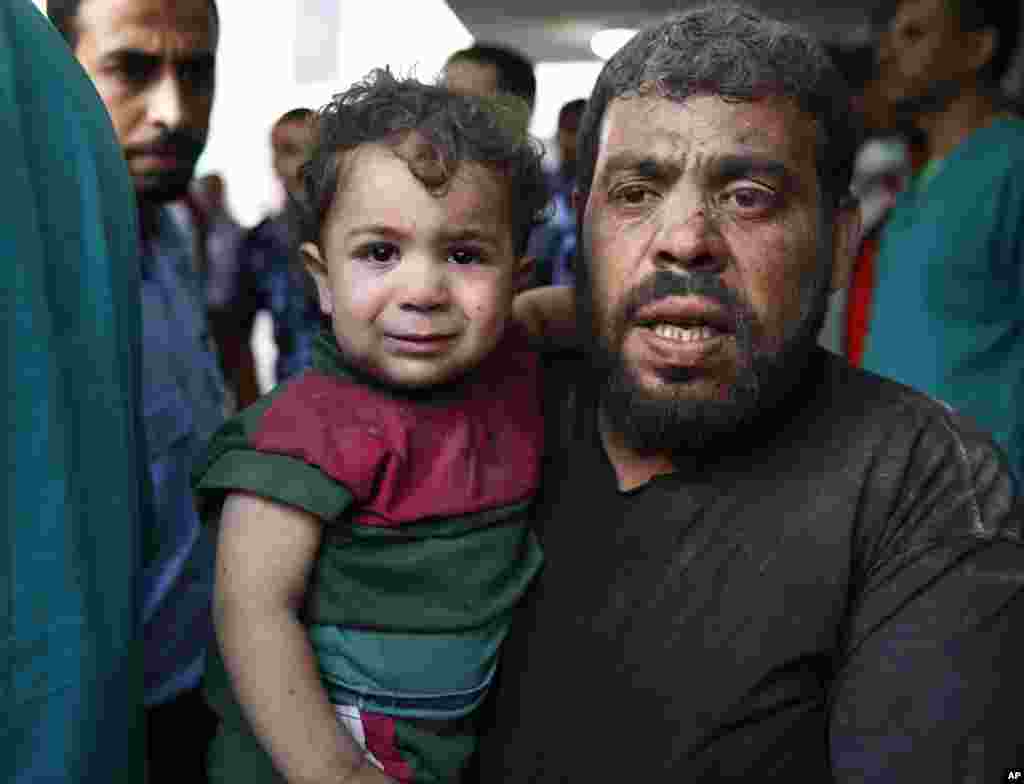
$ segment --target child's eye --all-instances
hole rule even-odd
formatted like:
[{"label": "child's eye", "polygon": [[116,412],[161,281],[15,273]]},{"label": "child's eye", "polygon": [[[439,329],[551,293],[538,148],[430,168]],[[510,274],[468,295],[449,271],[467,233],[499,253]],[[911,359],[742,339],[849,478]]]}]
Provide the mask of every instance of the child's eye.
[{"label": "child's eye", "polygon": [[448,255],[450,260],[457,265],[466,265],[480,263],[484,260],[482,252],[474,248],[457,248],[451,250]]},{"label": "child's eye", "polygon": [[355,256],[375,263],[384,264],[394,260],[398,256],[399,250],[394,244],[386,242],[372,242],[364,245],[357,249]]}]

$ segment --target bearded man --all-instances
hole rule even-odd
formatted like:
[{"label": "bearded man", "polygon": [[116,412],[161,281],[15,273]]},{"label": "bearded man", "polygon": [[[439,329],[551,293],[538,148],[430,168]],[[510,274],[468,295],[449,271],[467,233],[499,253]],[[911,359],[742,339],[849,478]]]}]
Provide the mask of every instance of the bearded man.
[{"label": "bearded man", "polygon": [[546,566],[512,627],[481,752],[481,782],[873,781],[992,781],[1021,760],[1018,704],[1024,685],[1024,558],[1019,507],[1005,456],[990,439],[937,401],[851,366],[815,345],[831,290],[844,284],[859,234],[859,212],[848,194],[855,144],[846,89],[816,40],[798,30],[742,8],[718,5],[688,12],[638,34],[605,65],[581,122],[577,205],[582,248],[575,299],[586,355],[555,357],[546,380],[547,456],[536,518]]}]

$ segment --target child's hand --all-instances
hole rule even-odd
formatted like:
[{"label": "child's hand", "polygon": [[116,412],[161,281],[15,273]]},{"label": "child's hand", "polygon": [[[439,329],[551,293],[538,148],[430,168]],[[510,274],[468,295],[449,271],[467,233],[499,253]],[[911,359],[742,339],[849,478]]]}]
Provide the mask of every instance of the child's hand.
[{"label": "child's hand", "polygon": [[575,302],[573,288],[569,286],[544,286],[527,290],[517,296],[514,302],[514,317],[527,331],[532,341],[542,349],[554,349],[575,348],[579,344],[576,326]]}]

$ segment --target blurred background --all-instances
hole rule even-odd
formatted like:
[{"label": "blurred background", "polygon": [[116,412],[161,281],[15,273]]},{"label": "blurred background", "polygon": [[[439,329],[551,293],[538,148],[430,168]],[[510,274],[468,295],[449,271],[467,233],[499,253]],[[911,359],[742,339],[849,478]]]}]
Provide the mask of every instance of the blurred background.
[{"label": "blurred background", "polygon": [[[377,66],[388,65],[399,72],[412,72],[422,79],[436,77],[449,54],[476,41],[500,43],[520,50],[535,62],[538,90],[531,131],[545,142],[553,157],[558,110],[565,102],[588,94],[604,59],[615,50],[629,33],[693,3],[681,0],[532,0],[330,0],[218,0],[223,23],[218,58],[218,85],[208,145],[196,174],[218,171],[230,185],[227,194],[229,208],[243,225],[250,225],[279,206],[283,196],[272,172],[267,138],[272,122],[286,110],[301,105],[319,108],[331,95]],[[752,4],[780,18],[799,22],[836,47],[856,51],[870,44],[872,3],[861,0],[755,0]],[[1011,92],[1020,93],[1020,59],[1009,78]],[[46,0],[34,0],[44,10]]]}]

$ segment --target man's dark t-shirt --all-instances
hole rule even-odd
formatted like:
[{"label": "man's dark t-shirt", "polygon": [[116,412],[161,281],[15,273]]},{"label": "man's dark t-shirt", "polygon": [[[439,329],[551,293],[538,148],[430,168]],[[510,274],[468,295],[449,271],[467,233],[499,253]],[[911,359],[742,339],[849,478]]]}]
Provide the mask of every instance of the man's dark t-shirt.
[{"label": "man's dark t-shirt", "polygon": [[634,491],[620,492],[596,430],[595,385],[576,361],[556,362],[548,374],[549,451],[536,518],[547,566],[515,619],[481,751],[481,782],[546,782],[774,780],[931,782],[994,781],[1008,768],[1024,764],[1024,561],[1020,516],[1005,460],[988,438],[935,401],[856,369],[823,351],[816,354],[797,392],[724,454],[696,458]]}]

